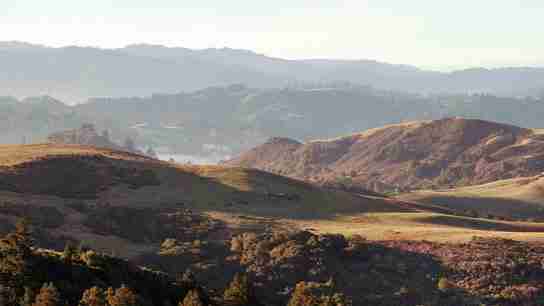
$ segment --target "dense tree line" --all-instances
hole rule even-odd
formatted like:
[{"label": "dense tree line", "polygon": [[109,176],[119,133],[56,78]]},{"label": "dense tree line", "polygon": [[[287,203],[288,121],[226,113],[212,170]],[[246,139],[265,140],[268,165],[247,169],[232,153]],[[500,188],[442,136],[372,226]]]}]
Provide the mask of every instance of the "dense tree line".
[{"label": "dense tree line", "polygon": [[[0,240],[0,306],[181,306],[256,306],[263,305],[256,298],[253,282],[247,273],[237,273],[222,294],[208,292],[204,285],[197,282],[195,277],[189,270],[173,279],[155,272],[146,272],[130,265],[125,261],[107,256],[83,247],[77,248],[68,243],[62,253],[34,248],[30,224],[26,221],[19,221],[13,231]],[[318,288],[315,284],[309,285],[301,282],[294,291],[289,306],[345,306],[349,305],[343,296],[329,290],[326,296],[306,288]],[[150,290],[142,290],[148,286]]]}]

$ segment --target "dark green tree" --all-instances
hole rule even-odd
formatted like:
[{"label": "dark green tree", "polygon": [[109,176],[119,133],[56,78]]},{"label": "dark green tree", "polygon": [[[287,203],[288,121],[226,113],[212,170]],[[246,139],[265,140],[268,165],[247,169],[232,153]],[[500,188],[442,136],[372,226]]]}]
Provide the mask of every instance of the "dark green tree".
[{"label": "dark green tree", "polygon": [[32,306],[32,305],[34,301],[34,291],[30,288],[27,286],[26,288],[25,286],[25,291],[23,296],[20,300],[19,302],[19,306]]},{"label": "dark green tree", "polygon": [[3,285],[15,288],[21,288],[21,289],[30,284],[32,277],[32,249],[33,243],[31,227],[28,221],[24,219],[18,221],[14,232],[10,233],[0,240],[0,277]]},{"label": "dark green tree", "polygon": [[310,291],[305,282],[299,282],[296,286],[289,301],[288,306],[319,306],[320,301],[319,301],[318,297],[314,296]]},{"label": "dark green tree", "polygon": [[255,297],[252,286],[250,282],[247,274],[243,273],[237,273],[234,277],[230,284],[224,292],[224,300],[228,305],[237,306],[250,306],[259,305]]},{"label": "dark green tree", "polygon": [[107,301],[110,306],[140,306],[139,297],[129,288],[123,285],[123,286],[117,289],[113,295],[111,295],[111,292],[106,294],[107,296]]},{"label": "dark green tree", "polygon": [[183,300],[179,304],[179,306],[205,306],[204,298],[201,295],[200,290],[196,289],[191,289],[187,294]]}]

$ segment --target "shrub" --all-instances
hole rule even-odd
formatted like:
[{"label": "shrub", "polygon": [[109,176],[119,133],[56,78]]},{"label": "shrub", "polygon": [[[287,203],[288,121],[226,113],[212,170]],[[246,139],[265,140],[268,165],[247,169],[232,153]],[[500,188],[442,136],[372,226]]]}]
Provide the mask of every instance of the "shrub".
[{"label": "shrub", "polygon": [[253,293],[253,289],[246,274],[242,274],[238,273],[234,277],[228,288],[224,291],[224,300],[230,305],[236,306],[255,305],[257,304],[254,297]]},{"label": "shrub", "polygon": [[107,296],[106,298],[110,306],[139,306],[138,297],[131,289],[125,286],[116,289],[113,295],[111,290],[107,292]]},{"label": "shrub", "polygon": [[59,293],[56,287],[51,283],[47,284],[44,284],[40,290],[39,294],[37,295],[36,300],[33,305],[34,306],[61,306]]},{"label": "shrub", "polygon": [[96,286],[86,290],[83,294],[82,298],[79,305],[82,306],[106,306],[106,298],[104,290]]},{"label": "shrub", "polygon": [[101,256],[94,251],[93,250],[89,250],[79,255],[81,259],[87,266],[92,267],[97,267],[101,265],[102,263]]},{"label": "shrub", "polygon": [[448,291],[453,288],[453,284],[446,278],[445,277],[441,277],[438,282],[438,289],[444,292]]},{"label": "shrub", "polygon": [[195,289],[191,289],[187,294],[183,300],[183,301],[179,303],[179,306],[204,306],[205,304],[200,294],[199,290]]}]

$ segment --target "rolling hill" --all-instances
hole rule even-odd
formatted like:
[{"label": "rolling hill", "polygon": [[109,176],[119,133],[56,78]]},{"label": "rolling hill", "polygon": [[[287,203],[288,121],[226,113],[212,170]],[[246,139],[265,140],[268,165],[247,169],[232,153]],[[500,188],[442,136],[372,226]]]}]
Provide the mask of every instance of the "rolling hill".
[{"label": "rolling hill", "polygon": [[[517,284],[531,284],[542,279],[540,243],[544,237],[544,225],[536,223],[502,221],[455,216],[456,209],[367,194],[358,194],[320,187],[297,180],[253,169],[219,166],[189,166],[165,162],[128,152],[74,145],[72,144],[0,145],[0,234],[12,231],[16,219],[28,218],[32,223],[37,244],[32,256],[39,264],[33,270],[33,280],[55,282],[65,298],[77,302],[85,288],[95,284],[118,286],[124,282],[144,297],[155,301],[166,298],[168,292],[159,291],[159,285],[172,284],[174,274],[192,270],[213,297],[220,300],[222,292],[236,272],[247,272],[255,283],[259,299],[271,305],[285,305],[288,295],[282,293],[286,287],[292,287],[301,281],[325,282],[333,276],[338,277],[338,289],[352,297],[359,304],[379,302],[385,305],[416,305],[431,300],[440,305],[451,299],[435,286],[439,277],[450,277],[458,287],[467,292],[465,300],[484,299],[514,305],[517,300],[529,301],[533,296],[528,291],[506,299],[493,293],[517,289]],[[501,287],[489,285],[477,272],[490,255],[498,265],[485,265],[487,271],[497,271],[501,278]],[[63,249],[67,245],[82,245],[72,256],[42,248]],[[523,261],[534,275],[507,264],[512,257]],[[82,279],[78,287],[71,285],[76,276]],[[401,287],[409,288],[409,293],[397,294]],[[151,288],[144,285],[160,276]],[[516,242],[496,238],[508,238],[530,242]],[[178,291],[167,299],[180,299]],[[129,259],[128,263],[106,254]],[[1,244],[0,253],[7,244]]]},{"label": "rolling hill", "polygon": [[299,181],[256,170],[216,166],[184,166],[126,152],[73,145],[42,144],[38,145],[0,146],[0,218],[5,221],[3,230],[9,230],[13,217],[27,216],[46,229],[42,238],[45,244],[54,236],[60,241],[70,240],[92,242],[93,246],[102,249],[118,249],[124,256],[133,256],[159,244],[163,239],[186,235],[192,237],[218,235],[224,239],[244,228],[261,231],[267,228],[283,227],[282,219],[309,219],[332,218],[340,214],[356,214],[368,212],[416,212],[416,208],[402,205],[393,200],[353,195],[342,191],[327,190]]},{"label": "rolling hill", "polygon": [[318,140],[301,143],[286,138],[275,138],[225,163],[228,165],[250,167],[322,184],[364,188],[381,192],[428,188],[482,184],[502,179],[533,176],[541,173],[544,169],[544,141],[539,131],[486,121],[460,118],[449,118],[433,121],[418,121],[391,125],[340,138],[325,140]]},{"label": "rolling hill", "polygon": [[[458,233],[460,241],[478,233],[493,236],[514,236],[524,240],[538,235],[542,228],[534,224],[521,225],[453,216],[455,211],[438,206],[322,188],[311,184],[258,170],[223,166],[189,166],[159,161],[145,156],[119,151],[72,145],[43,144],[19,146],[0,146],[0,219],[4,221],[1,230],[5,232],[10,229],[15,217],[29,216],[41,229],[39,242],[48,247],[61,247],[65,241],[85,242],[100,250],[115,252],[125,257],[135,257],[158,248],[165,238],[176,238],[186,242],[198,239],[226,240],[240,232],[249,231],[260,232],[277,229],[310,229],[322,233],[336,232],[354,234],[359,233],[374,239],[393,237],[390,232],[419,229],[427,233],[424,237],[441,241],[443,234],[453,230]],[[445,218],[450,221],[445,224],[433,220]]]}]

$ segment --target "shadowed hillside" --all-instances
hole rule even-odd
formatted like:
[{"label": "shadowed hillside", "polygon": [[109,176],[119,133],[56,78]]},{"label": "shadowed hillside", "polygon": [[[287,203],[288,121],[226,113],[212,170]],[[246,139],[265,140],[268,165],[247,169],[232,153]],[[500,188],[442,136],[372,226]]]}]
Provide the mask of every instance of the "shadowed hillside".
[{"label": "shadowed hillside", "polygon": [[[356,212],[368,210],[402,210],[399,205],[384,205],[378,200],[357,197],[344,192],[324,190],[303,182],[256,170],[216,166],[182,166],[177,164],[159,161],[145,156],[119,151],[72,145],[43,144],[43,145],[9,146],[0,146],[0,170],[2,189],[13,192],[38,195],[57,196],[65,198],[97,199],[101,201],[113,201],[120,205],[145,206],[156,205],[153,194],[159,195],[161,204],[187,203],[197,208],[207,208],[217,210],[228,210],[234,207],[244,211],[265,212],[291,215],[298,212],[313,217],[320,214],[337,213],[352,211]],[[273,207],[266,203],[274,203]]]}]

